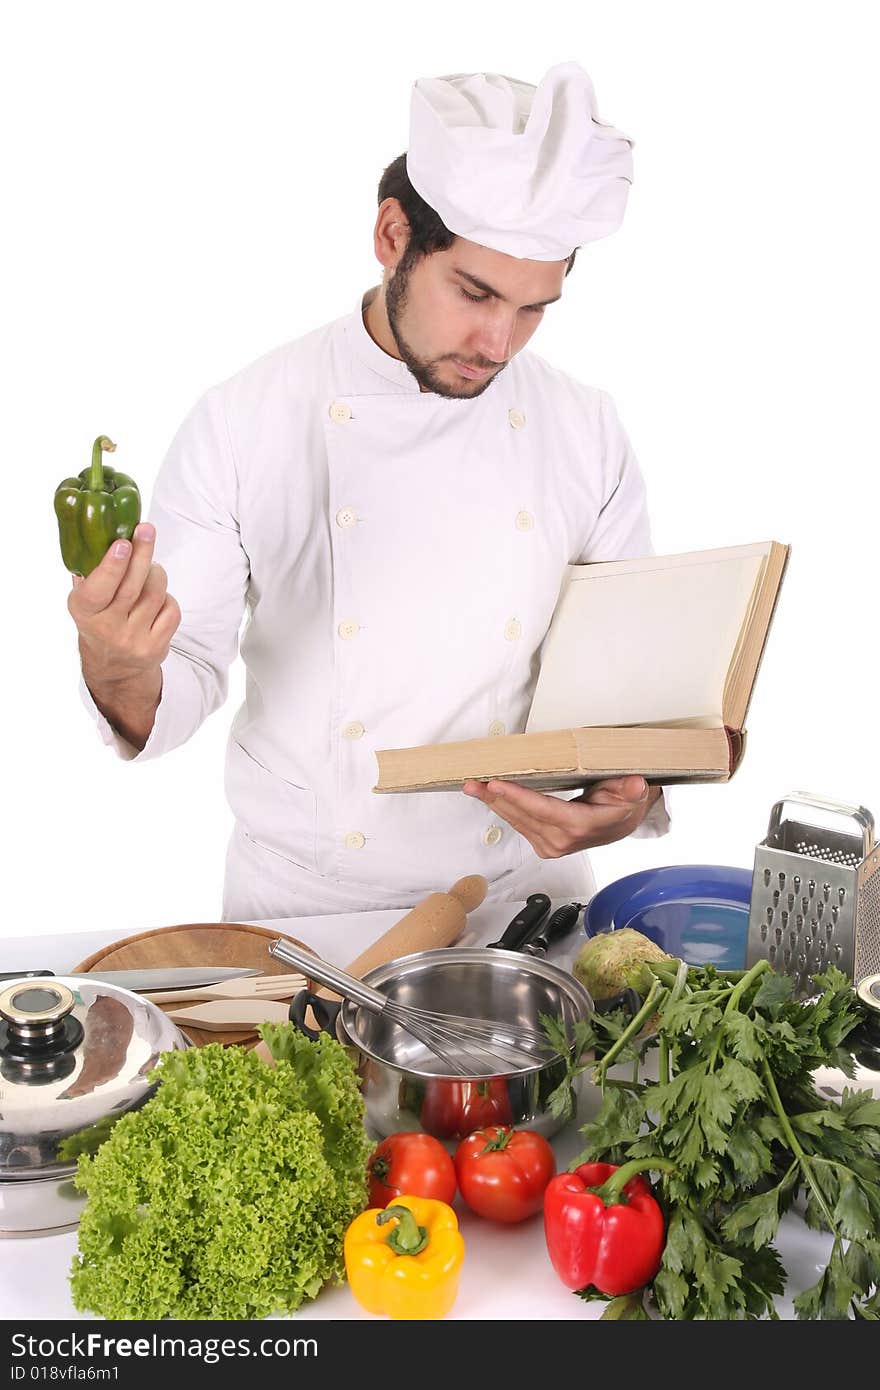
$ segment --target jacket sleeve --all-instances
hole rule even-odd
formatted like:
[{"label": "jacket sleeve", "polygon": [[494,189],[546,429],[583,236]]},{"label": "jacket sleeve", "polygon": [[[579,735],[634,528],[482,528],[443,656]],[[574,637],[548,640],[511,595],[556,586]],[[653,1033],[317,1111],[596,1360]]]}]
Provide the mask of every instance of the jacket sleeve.
[{"label": "jacket sleeve", "polygon": [[651,537],[644,480],[630,441],[620,421],[613,400],[604,392],[600,392],[598,465],[602,479],[602,504],[595,523],[576,562],[581,564],[634,558],[654,553]]},{"label": "jacket sleeve", "polygon": [[142,762],[160,756],[188,740],[206,718],[224,702],[228,688],[228,669],[238,653],[238,635],[244,611],[249,573],[249,559],[242,546],[239,527],[239,484],[220,389],[214,388],[199,401],[180,428],[159,471],[153,491],[149,519],[156,527],[155,559],[168,571],[168,592],[178,600],[182,617],[162,667],[162,693],[154,724],[144,749],[139,751],[119,735],[98,710],[84,681],[80,681],[80,695],[96,722],[101,738],[123,759]]},{"label": "jacket sleeve", "polygon": [[[604,501],[593,529],[577,562],[582,564],[639,557],[653,553],[644,481],[630,441],[620,421],[612,398],[602,391],[600,410],[600,457],[604,483]],[[669,811],[669,790],[665,787],[642,823],[632,834],[631,838],[656,838],[668,833],[671,822]]]}]

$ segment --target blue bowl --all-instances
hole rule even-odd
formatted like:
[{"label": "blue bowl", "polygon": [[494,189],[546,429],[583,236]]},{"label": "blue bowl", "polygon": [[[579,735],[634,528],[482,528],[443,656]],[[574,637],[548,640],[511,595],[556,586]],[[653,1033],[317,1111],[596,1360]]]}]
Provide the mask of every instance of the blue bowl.
[{"label": "blue bowl", "polygon": [[746,948],[752,871],[735,867],[708,865],[677,865],[641,871],[612,882],[595,895],[585,911],[584,924],[587,937],[628,926],[639,931],[668,953],[694,966],[713,965],[720,969],[737,970],[745,968]]}]

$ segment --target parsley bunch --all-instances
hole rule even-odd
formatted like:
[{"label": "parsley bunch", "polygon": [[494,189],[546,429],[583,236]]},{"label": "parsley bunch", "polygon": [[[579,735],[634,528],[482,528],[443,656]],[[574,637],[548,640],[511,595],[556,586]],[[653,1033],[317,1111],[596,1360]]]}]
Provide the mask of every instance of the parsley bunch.
[{"label": "parsley bunch", "polygon": [[[657,1157],[672,1161],[675,1171],[661,1174],[656,1188],[667,1218],[667,1244],[651,1293],[659,1315],[673,1319],[746,1319],[777,1316],[773,1299],[784,1290],[785,1276],[774,1242],[780,1218],[798,1199],[807,1225],[832,1234],[831,1254],[816,1283],[793,1300],[797,1317],[804,1319],[880,1318],[880,1102],[864,1091],[846,1088],[839,1103],[818,1095],[811,1074],[819,1066],[836,1066],[852,1079],[853,1059],[844,1042],[863,1019],[849,981],[833,967],[815,978],[816,998],[800,1002],[792,999],[792,981],[762,960],[746,973],[722,973],[712,968],[690,969],[676,960],[649,964],[651,981],[639,1013],[628,1022],[619,1011],[583,1025],[578,1042],[602,1057],[590,1065],[604,1096],[597,1118],[582,1129],[587,1148],[572,1166],[601,1158],[611,1162]],[[633,1080],[611,1079],[608,1068],[629,1059],[634,1063]],[[644,1077],[646,1052],[658,1047],[657,1081]],[[656,1019],[656,1034],[645,1041],[638,1034],[648,1019]],[[570,1087],[560,1088],[556,1108],[564,1112]]]}]

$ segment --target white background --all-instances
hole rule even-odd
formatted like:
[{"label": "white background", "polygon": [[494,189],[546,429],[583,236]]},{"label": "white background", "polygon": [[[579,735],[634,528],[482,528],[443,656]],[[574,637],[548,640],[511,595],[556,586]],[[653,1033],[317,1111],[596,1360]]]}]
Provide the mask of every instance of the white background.
[{"label": "white background", "polygon": [[4,187],[2,348],[5,648],[2,688],[5,934],[149,927],[218,919],[224,848],[232,824],[221,786],[226,731],[244,688],[239,665],[226,704],[183,749],[141,767],[127,767],[101,745],[77,696],[78,660],[51,500],[57,482],[87,465],[93,437],[104,431],[119,443],[114,462],[139,480],[147,507],[159,463],[181,419],[200,393],[275,345],[346,313],[379,277],[371,248],[376,185],[383,167],[406,148],[410,83],[418,77],[487,69],[536,82],[552,63],[576,59],[594,76],[601,114],[635,138],[635,182],[622,231],[581,251],[561,303],[549,311],[531,346],[562,369],[613,394],[646,474],[656,550],[669,552],[776,538],[792,544],[792,559],[749,717],[749,754],[731,785],[676,792],[674,834],[658,841],[631,840],[593,853],[599,885],[649,864],[714,862],[750,867],[773,801],[796,786],[880,811],[876,710],[878,214],[877,39],[874,4],[688,1],[397,6],[189,3],[137,6],[84,1],[7,7],[0,58]]}]

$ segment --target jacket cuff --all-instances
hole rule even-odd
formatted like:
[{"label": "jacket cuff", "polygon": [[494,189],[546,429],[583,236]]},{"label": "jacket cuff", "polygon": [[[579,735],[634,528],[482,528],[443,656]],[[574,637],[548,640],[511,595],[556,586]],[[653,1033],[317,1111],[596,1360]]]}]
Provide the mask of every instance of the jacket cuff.
[{"label": "jacket cuff", "polygon": [[119,733],[98,708],[82,675],[79,682],[80,695],[86,709],[94,720],[99,736],[104,744],[111,748],[121,760],[133,762],[137,761],[144,762],[156,757],[174,745],[172,712],[175,702],[175,688],[180,685],[180,671],[170,652],[162,666],[162,688],[153,726],[143,749],[139,750]]}]

